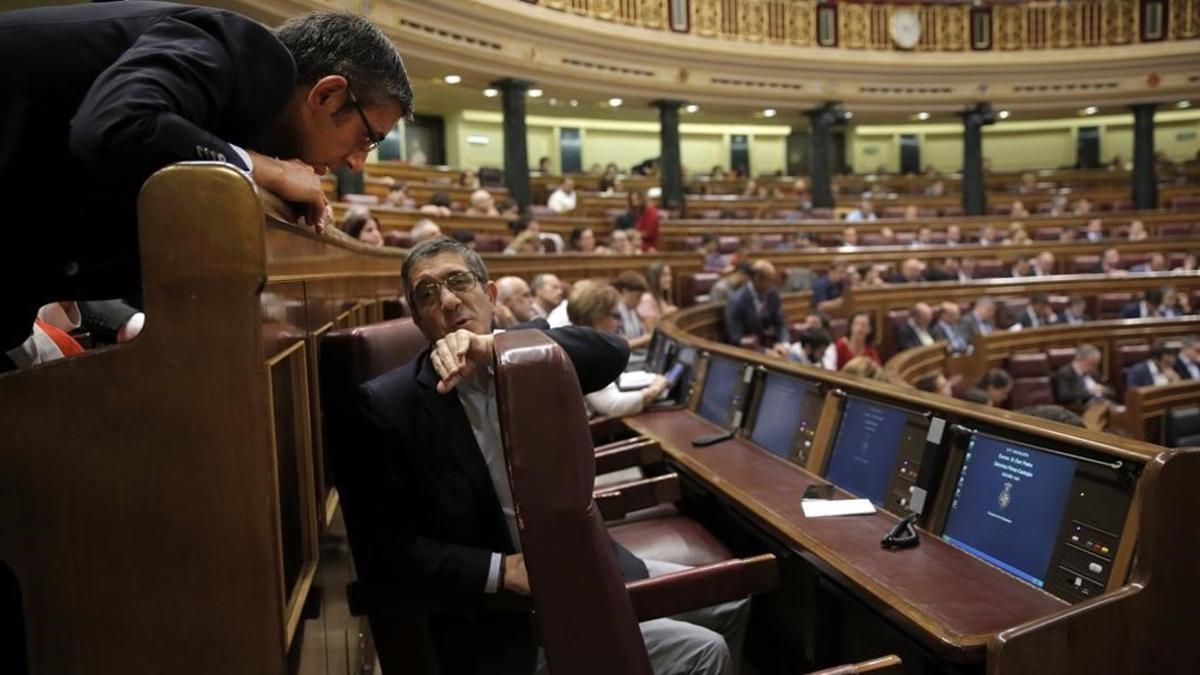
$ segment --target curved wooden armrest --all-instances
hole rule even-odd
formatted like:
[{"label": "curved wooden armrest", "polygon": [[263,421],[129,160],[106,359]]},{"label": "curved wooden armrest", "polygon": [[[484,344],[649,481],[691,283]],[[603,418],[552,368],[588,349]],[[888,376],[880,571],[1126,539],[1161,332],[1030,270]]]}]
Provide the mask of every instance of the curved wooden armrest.
[{"label": "curved wooden armrest", "polygon": [[593,440],[599,439],[618,438],[623,434],[627,433],[627,429],[620,417],[599,417],[589,421],[589,427]]},{"label": "curved wooden armrest", "polygon": [[663,455],[661,445],[658,441],[647,439],[638,439],[638,442],[619,445],[614,447],[602,446],[607,449],[597,449],[595,456],[595,474],[600,475],[632,467],[648,466],[662,461]]},{"label": "curved wooden armrest", "polygon": [[681,490],[677,474],[671,473],[644,479],[637,480],[608,487],[594,493],[593,497],[604,520],[609,521],[623,518],[629,513],[666,503],[675,502],[681,499]]},{"label": "curved wooden armrest", "polygon": [[890,655],[868,661],[855,664],[847,664],[809,673],[809,675],[852,675],[864,673],[875,673],[879,675],[901,675],[903,672],[901,659],[895,655]]},{"label": "curved wooden armrest", "polygon": [[778,585],[778,570],[776,557],[770,553],[749,558],[729,560],[693,568],[658,577],[632,582],[626,585],[639,622],[673,615],[683,612],[741,599],[755,594],[773,591]]}]

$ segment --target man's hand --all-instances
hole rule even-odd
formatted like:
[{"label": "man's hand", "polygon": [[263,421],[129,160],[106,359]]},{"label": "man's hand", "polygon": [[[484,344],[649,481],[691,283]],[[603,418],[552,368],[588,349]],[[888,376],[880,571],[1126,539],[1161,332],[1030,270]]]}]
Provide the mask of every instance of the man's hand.
[{"label": "man's hand", "polygon": [[249,151],[253,164],[251,177],[257,184],[286,201],[301,205],[304,210],[304,218],[306,223],[319,233],[323,231],[327,222],[329,205],[321,183],[321,179],[309,165],[299,160],[279,160]]},{"label": "man's hand", "polygon": [[649,386],[642,390],[643,405],[648,405],[656,400],[667,388],[669,384],[666,378],[660,375],[656,375]]},{"label": "man's hand", "polygon": [[524,561],[523,554],[513,554],[504,557],[504,577],[502,581],[502,588],[526,596],[530,595],[530,587],[526,567]]},{"label": "man's hand", "polygon": [[788,358],[789,354],[789,345],[782,342],[777,343],[768,350],[768,353],[779,358]]},{"label": "man's hand", "polygon": [[442,394],[448,393],[464,378],[472,375],[477,367],[486,367],[493,357],[494,338],[491,334],[479,335],[465,329],[461,329],[447,335],[435,343],[431,353],[431,363],[441,378],[437,386],[437,391]]}]

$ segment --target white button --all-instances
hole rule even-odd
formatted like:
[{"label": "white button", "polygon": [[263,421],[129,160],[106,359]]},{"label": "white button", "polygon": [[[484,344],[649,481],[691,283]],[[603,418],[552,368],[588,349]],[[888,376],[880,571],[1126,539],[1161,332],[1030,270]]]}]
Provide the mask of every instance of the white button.
[{"label": "white button", "polygon": [[1076,577],[1074,581],[1074,585],[1077,587],[1082,587],[1083,583],[1083,581],[1081,577]]},{"label": "white button", "polygon": [[1090,571],[1096,574],[1102,574],[1103,568],[1099,563],[1091,562],[1088,567]]}]

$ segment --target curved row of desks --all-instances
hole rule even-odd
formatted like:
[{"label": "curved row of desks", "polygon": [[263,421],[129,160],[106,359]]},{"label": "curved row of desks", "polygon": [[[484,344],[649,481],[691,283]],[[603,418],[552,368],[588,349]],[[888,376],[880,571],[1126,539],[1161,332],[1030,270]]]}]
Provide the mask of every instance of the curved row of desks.
[{"label": "curved row of desks", "polygon": [[[372,250],[296,228],[265,215],[263,198],[241,172],[213,165],[180,165],[155,174],[142,191],[138,211],[147,327],[136,341],[0,377],[0,423],[6,431],[0,449],[0,585],[0,616],[23,637],[29,674],[140,672],[147,663],[170,673],[354,673],[369,657],[369,640],[353,640],[365,627],[348,613],[343,588],[353,576],[324,452],[317,352],[325,332],[381,319],[381,300],[395,298],[403,252]],[[775,542],[812,563],[813,582],[847,595],[883,624],[892,626],[941,671],[1019,673],[1036,646],[1050,672],[1071,672],[1075,665],[1101,673],[1131,672],[1153,655],[1167,669],[1194,670],[1188,625],[1194,625],[1196,549],[1166,550],[1195,532],[1185,504],[1200,472],[1197,455],[1089,434],[889,386],[870,386],[833,374],[809,373],[694,337],[683,313],[663,325],[665,334],[694,347],[825,382],[827,395],[858,392],[900,405],[925,406],[961,422],[1027,434],[1086,453],[1119,457],[1138,468],[1128,519],[1114,563],[1114,581],[1100,597],[1072,605],[930,539],[913,552],[933,573],[919,576],[897,556],[881,557],[877,535],[895,519],[884,513],[849,524],[796,522],[796,490],[815,479],[807,469],[768,455],[738,438],[744,463],[718,446],[694,453],[680,439],[714,426],[683,410],[634,418],[629,424],[655,434],[695,482]],[[807,643],[842,651],[848,635],[817,631]],[[770,602],[801,610],[793,587]],[[830,407],[818,435],[831,433],[836,407]],[[1074,631],[1085,631],[1090,654],[1080,654]]]},{"label": "curved row of desks", "polygon": [[[1151,661],[1168,671],[1187,672],[1200,664],[1184,625],[1197,619],[1198,586],[1184,566],[1195,564],[1197,547],[1172,545],[1183,530],[1196,529],[1170,510],[1190,499],[1186,486],[1200,470],[1200,453],[1161,447],[786,362],[708,339],[714,320],[711,304],[683,310],[663,321],[661,330],[673,353],[692,357],[696,373],[685,408],[644,413],[626,420],[629,429],[658,440],[679,470],[692,479],[695,508],[747,536],[748,541],[777,553],[800,588],[783,590],[807,605],[772,608],[766,622],[781,625],[793,640],[867,650],[890,644],[916,672],[1061,673],[1138,673]],[[1041,588],[1007,573],[943,539],[962,482],[955,482],[981,434],[1000,439],[1011,447],[1040,449],[1076,458],[1080,465],[1120,464],[1127,473],[1104,484],[1120,487],[1083,489],[1064,517],[1073,524],[1085,492],[1094,496],[1092,517],[1111,507],[1108,517],[1115,543],[1106,581],[1091,594],[1056,576],[1068,566],[1050,570]],[[836,454],[847,452],[839,439],[857,419],[848,411],[855,400],[898,410],[940,431],[925,438],[924,450],[901,449],[892,489],[875,515],[815,520],[803,515],[799,499],[808,485],[831,479]],[[711,422],[708,376],[712,360],[733,361],[755,373],[733,401],[746,415],[734,418],[735,438],[709,447],[693,447],[690,440],[727,428],[730,418]],[[878,543],[908,506],[899,497],[915,475],[915,484],[931,490],[920,517],[922,543],[915,549],[886,551]],[[788,417],[800,426],[790,450],[782,453],[760,444],[757,427]],[[763,414],[770,379],[787,377],[803,384],[807,393]],[[1077,545],[1062,541],[1063,557],[1076,552]],[[875,437],[871,447],[901,440]]]}]

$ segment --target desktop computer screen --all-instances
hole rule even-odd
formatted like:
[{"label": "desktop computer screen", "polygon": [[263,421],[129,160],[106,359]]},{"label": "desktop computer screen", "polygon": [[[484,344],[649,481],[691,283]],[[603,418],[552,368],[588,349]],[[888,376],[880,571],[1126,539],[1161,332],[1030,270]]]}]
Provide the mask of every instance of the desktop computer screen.
[{"label": "desktop computer screen", "polygon": [[705,380],[697,413],[709,421],[727,428],[731,422],[732,413],[739,399],[745,370],[745,364],[728,358],[714,355],[709,358]]},{"label": "desktop computer screen", "polygon": [[997,437],[975,433],[971,439],[955,485],[950,509],[943,532],[946,541],[1040,588],[1045,585],[1058,542],[1060,529],[1071,495],[1077,462],[1071,458],[1028,447]]},{"label": "desktop computer screen", "polygon": [[809,394],[809,386],[804,381],[775,372],[768,372],[765,377],[750,437],[751,441],[780,457],[791,458],[798,434],[815,427],[816,419],[808,420],[804,414],[807,410],[806,399]]},{"label": "desktop computer screen", "polygon": [[826,472],[827,479],[838,486],[861,497],[869,499],[877,505],[891,507],[893,500],[888,497],[893,492],[906,493],[915,480],[924,451],[929,422],[923,415],[873,401],[851,396],[846,400]]}]

